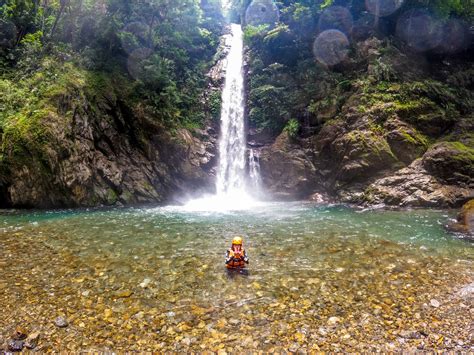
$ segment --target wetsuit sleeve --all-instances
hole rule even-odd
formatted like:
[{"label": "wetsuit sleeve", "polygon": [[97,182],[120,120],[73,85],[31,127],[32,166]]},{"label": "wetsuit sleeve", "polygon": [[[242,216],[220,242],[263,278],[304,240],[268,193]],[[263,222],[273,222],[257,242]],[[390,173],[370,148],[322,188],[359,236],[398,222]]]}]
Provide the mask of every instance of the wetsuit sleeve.
[{"label": "wetsuit sleeve", "polygon": [[225,264],[228,264],[232,259],[232,257],[230,257],[230,252],[228,249],[226,252],[225,260]]},{"label": "wetsuit sleeve", "polygon": [[247,254],[246,250],[244,250],[244,259],[243,257],[244,262],[248,264],[249,262],[249,258]]}]

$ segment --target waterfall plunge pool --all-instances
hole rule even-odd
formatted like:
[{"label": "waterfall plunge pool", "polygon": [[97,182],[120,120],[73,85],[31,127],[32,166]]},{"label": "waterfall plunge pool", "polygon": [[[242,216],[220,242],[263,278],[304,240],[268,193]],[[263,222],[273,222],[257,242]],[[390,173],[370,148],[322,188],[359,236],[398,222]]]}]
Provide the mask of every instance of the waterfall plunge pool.
[{"label": "waterfall plunge pool", "polygon": [[[423,210],[399,211],[358,211],[342,206],[319,206],[301,203],[270,203],[245,211],[209,212],[191,212],[174,207],[113,209],[109,210],[0,213],[0,306],[4,316],[0,318],[0,337],[6,339],[17,325],[42,332],[41,350],[216,350],[260,349],[264,350],[317,349],[338,351],[416,348],[423,342],[425,349],[443,348],[447,341],[466,350],[472,304],[456,296],[459,288],[472,282],[474,255],[471,244],[455,239],[446,232],[444,226],[452,215],[449,211]],[[224,253],[234,235],[243,235],[250,258],[250,276],[227,279],[223,263]],[[52,321],[61,314],[71,322],[67,329],[56,328]],[[416,336],[405,338],[402,332],[420,332]]]}]

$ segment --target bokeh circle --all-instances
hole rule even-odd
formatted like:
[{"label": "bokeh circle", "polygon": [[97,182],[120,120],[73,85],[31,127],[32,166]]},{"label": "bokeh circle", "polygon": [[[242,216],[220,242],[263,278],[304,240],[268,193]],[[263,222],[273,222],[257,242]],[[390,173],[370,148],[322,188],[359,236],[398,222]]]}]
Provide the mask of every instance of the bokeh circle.
[{"label": "bokeh circle", "polygon": [[129,73],[133,78],[137,80],[141,78],[143,70],[143,65],[144,61],[150,57],[154,52],[149,48],[138,48],[129,55],[127,61],[127,68]]},{"label": "bokeh circle", "polygon": [[333,29],[323,31],[323,32],[319,34],[314,43],[313,48],[313,52],[317,60],[321,63],[328,66],[333,66],[345,60],[349,52],[350,43],[347,37],[343,32]]},{"label": "bokeh circle", "polygon": [[428,51],[437,47],[441,43],[443,35],[441,24],[427,12],[419,10],[411,10],[402,15],[397,22],[396,32],[398,37],[407,43],[413,50],[420,52]]},{"label": "bokeh circle", "polygon": [[320,32],[333,29],[338,30],[342,32],[347,35],[350,35],[353,27],[353,18],[350,12],[347,8],[340,6],[331,6],[323,11],[319,17],[318,26]]},{"label": "bokeh circle", "polygon": [[245,15],[245,24],[255,26],[266,25],[273,25],[279,21],[279,12],[278,8],[272,0],[253,0],[251,4],[247,8]]},{"label": "bokeh circle", "polygon": [[13,47],[15,43],[17,34],[17,29],[15,25],[10,21],[4,20],[0,20],[0,50]]},{"label": "bokeh circle", "polygon": [[129,54],[133,53],[134,51],[143,47],[146,43],[147,39],[149,35],[149,26],[139,21],[135,21],[128,24],[124,27],[120,33],[120,38],[123,50]]},{"label": "bokeh circle", "polygon": [[452,18],[442,25],[442,38],[437,49],[439,52],[447,54],[453,54],[463,50],[467,47],[469,39],[468,30],[466,24],[458,19]]},{"label": "bokeh circle", "polygon": [[382,17],[388,16],[392,14],[400,8],[403,4],[405,0],[365,0],[365,3],[367,11],[374,15]]}]

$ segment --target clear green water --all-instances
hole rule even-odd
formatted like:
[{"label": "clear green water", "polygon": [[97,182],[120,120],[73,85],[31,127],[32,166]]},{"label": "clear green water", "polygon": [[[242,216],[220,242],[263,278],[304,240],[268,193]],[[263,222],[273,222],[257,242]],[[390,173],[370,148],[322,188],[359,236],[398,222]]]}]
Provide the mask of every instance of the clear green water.
[{"label": "clear green water", "polygon": [[[250,347],[265,349],[285,349],[292,344],[305,347],[328,341],[330,336],[338,336],[337,349],[356,349],[355,344],[365,344],[345,327],[322,336],[320,327],[327,327],[329,318],[337,316],[344,325],[367,318],[374,334],[386,334],[376,340],[365,337],[367,343],[386,343],[392,332],[413,321],[413,314],[423,311],[422,304],[446,290],[470,281],[474,255],[472,245],[454,238],[446,232],[444,226],[452,216],[451,212],[428,210],[398,211],[357,211],[341,206],[324,207],[301,203],[274,203],[254,210],[224,213],[184,212],[174,207],[96,211],[66,211],[0,214],[0,264],[5,271],[0,277],[0,288],[13,290],[2,298],[3,308],[12,312],[19,303],[31,304],[31,309],[24,310],[24,321],[33,326],[36,318],[46,319],[62,313],[72,319],[71,327],[76,333],[75,340],[67,343],[69,349],[165,349],[173,350],[225,348],[231,344],[246,341]],[[250,260],[250,276],[228,279],[223,263],[224,253],[234,235],[243,235]],[[228,307],[239,307],[244,315],[232,323],[227,311]],[[51,330],[51,339],[63,346],[56,330]]]}]

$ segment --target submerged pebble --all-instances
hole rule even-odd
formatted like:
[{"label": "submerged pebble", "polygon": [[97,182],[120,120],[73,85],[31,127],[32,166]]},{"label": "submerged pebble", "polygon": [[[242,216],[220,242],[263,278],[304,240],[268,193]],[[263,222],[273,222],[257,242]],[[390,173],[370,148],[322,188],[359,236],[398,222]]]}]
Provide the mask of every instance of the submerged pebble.
[{"label": "submerged pebble", "polygon": [[27,338],[25,342],[25,347],[29,349],[33,349],[37,347],[39,341],[40,335],[40,333],[38,332],[33,332],[35,333],[31,333]]},{"label": "submerged pebble", "polygon": [[9,350],[15,352],[22,351],[24,346],[24,341],[22,340],[18,340],[12,339],[7,342],[8,351]]},{"label": "submerged pebble", "polygon": [[66,318],[62,316],[58,316],[54,321],[54,323],[57,327],[62,328],[68,327],[69,324]]}]

